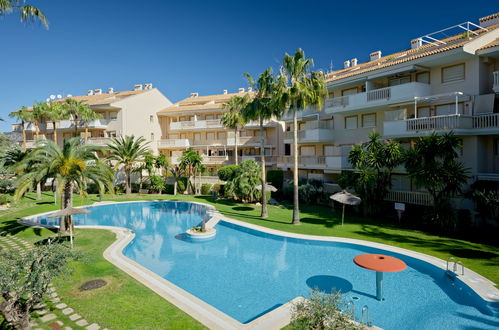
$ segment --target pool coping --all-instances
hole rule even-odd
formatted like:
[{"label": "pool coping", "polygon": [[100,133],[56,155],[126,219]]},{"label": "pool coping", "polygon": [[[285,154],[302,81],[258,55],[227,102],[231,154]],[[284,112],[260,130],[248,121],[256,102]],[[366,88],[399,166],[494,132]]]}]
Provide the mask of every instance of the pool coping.
[{"label": "pool coping", "polygon": [[[304,297],[297,297],[277,308],[248,323],[244,324],[238,321],[165,279],[123,255],[122,250],[134,239],[135,235],[130,229],[124,227],[84,225],[75,228],[105,229],[115,233],[116,239],[104,252],[104,258],[167,300],[187,313],[200,322],[212,329],[279,329],[290,323],[292,305]],[[320,241],[347,243],[354,244],[381,249],[401,254],[427,262],[446,271],[447,262],[436,257],[406,249],[385,244],[355,239],[330,236],[322,236],[301,234],[286,232],[248,223],[230,218],[223,215],[212,205],[200,202],[167,200],[148,200],[146,201],[103,202],[97,202],[90,205],[79,206],[79,208],[114,204],[152,202],[181,202],[202,205],[208,208],[208,214],[211,218],[206,222],[206,226],[212,228],[220,221],[226,222],[269,234],[284,237]],[[492,282],[481,275],[465,267],[465,274],[455,276],[468,286],[487,302],[499,302],[499,291]],[[53,228],[58,226],[42,225],[30,220],[33,218],[49,214],[56,211],[50,211],[22,218],[18,221],[24,225]]]}]

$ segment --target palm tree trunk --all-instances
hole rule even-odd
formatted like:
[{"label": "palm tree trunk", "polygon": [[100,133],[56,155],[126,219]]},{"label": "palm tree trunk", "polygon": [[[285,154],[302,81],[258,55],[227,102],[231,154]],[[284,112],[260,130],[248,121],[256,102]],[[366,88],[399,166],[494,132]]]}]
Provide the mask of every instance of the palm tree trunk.
[{"label": "palm tree trunk", "polygon": [[[66,181],[65,185],[64,186],[62,197],[61,209],[64,209],[68,207],[72,206],[72,192],[73,186],[72,181]],[[60,222],[59,233],[62,234],[67,234],[69,229],[70,223],[70,218],[68,217],[63,217]]]},{"label": "palm tree trunk", "polygon": [[265,141],[264,136],[263,119],[260,119],[260,140],[261,168],[262,172],[261,177],[262,184],[261,195],[261,216],[262,218],[266,218],[268,216],[267,211],[266,187],[266,170],[265,165],[266,167],[265,160]]},{"label": "palm tree trunk", "polygon": [[77,126],[78,122],[78,118],[75,114],[74,124],[75,122],[75,137],[77,137],[78,125]]},{"label": "palm tree trunk", "polygon": [[21,122],[22,131],[23,143],[23,151],[25,152],[27,151],[26,134],[25,127],[25,123],[23,119]]},{"label": "palm tree trunk", "polygon": [[54,139],[54,143],[57,144],[57,138],[56,127],[56,123],[55,121],[51,122],[53,123],[53,129]]},{"label": "palm tree trunk", "polygon": [[42,199],[41,192],[41,184],[39,181],[36,186],[37,197],[36,200],[40,200]]},{"label": "palm tree trunk", "polygon": [[36,141],[40,140],[39,139],[38,123],[38,120],[35,120],[34,123],[35,129]]},{"label": "palm tree trunk", "polygon": [[238,165],[238,129],[236,124],[235,131],[235,165]]},{"label": "palm tree trunk", "polygon": [[85,122],[85,135],[84,140],[85,144],[87,144],[88,136],[87,138],[88,132],[88,122]]},{"label": "palm tree trunk", "polygon": [[174,186],[174,190],[173,195],[176,196],[177,194],[177,179],[175,176]]},{"label": "palm tree trunk", "polygon": [[293,153],[294,151],[293,158],[293,213],[292,224],[296,225],[300,224],[299,205],[298,177],[298,142],[297,111],[297,107],[294,103],[293,110]]},{"label": "palm tree trunk", "polygon": [[127,195],[131,194],[131,170],[127,168],[125,169],[126,189],[126,193]]}]

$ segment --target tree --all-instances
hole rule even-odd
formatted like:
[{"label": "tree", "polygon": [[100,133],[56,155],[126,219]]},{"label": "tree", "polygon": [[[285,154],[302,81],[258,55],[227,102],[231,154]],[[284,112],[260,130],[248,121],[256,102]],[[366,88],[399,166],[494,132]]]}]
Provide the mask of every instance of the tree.
[{"label": "tree", "polygon": [[54,143],[57,143],[57,134],[56,123],[61,120],[66,119],[67,119],[69,115],[68,114],[65,105],[64,105],[59,102],[50,102],[49,104],[48,102],[48,107],[45,116],[47,120],[47,121],[51,121],[53,126],[53,137]]},{"label": "tree", "polygon": [[234,96],[226,103],[223,106],[224,109],[228,110],[228,112],[224,113],[220,120],[221,123],[224,127],[229,128],[234,130],[234,140],[235,164],[238,165],[238,137],[239,128],[242,128],[246,123],[245,117],[242,114],[242,109],[246,106],[249,101],[249,95],[245,94],[244,96]]},{"label": "tree", "polygon": [[68,272],[67,266],[69,261],[79,259],[82,255],[61,244],[52,243],[48,245],[41,245],[34,248],[27,253],[23,254],[10,250],[5,249],[0,251],[0,294],[4,300],[0,302],[0,312],[4,318],[4,322],[0,324],[0,328],[5,329],[7,324],[14,329],[29,329],[29,319],[31,310],[47,293],[52,280]]},{"label": "tree", "polygon": [[226,188],[226,192],[229,194],[237,197],[243,201],[247,202],[251,202],[256,201],[260,197],[263,192],[257,189],[256,186],[261,183],[261,170],[259,165],[253,160],[248,160],[240,163],[232,179],[227,181]]},{"label": "tree", "polygon": [[67,113],[69,117],[73,120],[74,124],[75,134],[75,138],[78,134],[78,126],[80,118],[86,113],[90,110],[91,111],[87,105],[82,101],[78,101],[74,99],[70,98],[66,100],[65,104]]},{"label": "tree", "polygon": [[88,124],[92,121],[103,118],[102,115],[97,113],[87,106],[83,107],[81,107],[79,111],[79,116],[84,123],[85,128],[84,141],[86,144],[88,140]]},{"label": "tree", "polygon": [[459,150],[461,147],[461,142],[452,132],[446,133],[440,136],[433,132],[433,133],[427,136],[418,138],[414,146],[406,152],[406,160],[405,165],[409,176],[414,182],[417,187],[425,188],[432,197],[433,203],[433,208],[431,216],[432,220],[443,227],[451,225],[455,225],[456,216],[450,204],[450,198],[455,195],[462,192],[462,186],[468,181],[468,170],[459,159]]},{"label": "tree", "polygon": [[250,74],[244,73],[251,87],[257,90],[252,100],[243,109],[243,116],[248,120],[257,120],[259,123],[260,138],[261,176],[262,193],[261,208],[261,217],[267,217],[266,180],[265,148],[264,121],[272,118],[281,116],[283,107],[281,103],[275,101],[281,99],[281,93],[283,92],[284,80],[276,80],[272,73],[272,68],[267,68],[259,77],[256,83]]},{"label": "tree", "polygon": [[39,130],[40,123],[44,121],[47,117],[48,111],[48,104],[45,102],[35,102],[32,109],[33,122],[35,130],[36,139],[34,140],[38,141],[39,139],[39,134],[40,128]]},{"label": "tree", "polygon": [[[198,169],[202,166],[202,162],[203,158],[195,151],[191,148],[184,151],[181,156],[179,160],[180,160],[180,166],[184,171],[187,170],[188,174],[188,184],[191,190],[191,193],[195,194],[196,192],[195,184],[196,178],[197,169]],[[191,180],[194,174],[194,184]]]},{"label": "tree", "polygon": [[311,72],[310,69],[314,64],[313,59],[306,59],[303,49],[298,49],[292,57],[286,53],[284,57],[282,70],[287,79],[287,87],[286,91],[283,95],[283,99],[288,105],[293,117],[293,192],[293,216],[292,223],[296,225],[300,224],[299,207],[298,172],[298,133],[297,112],[312,106],[322,110],[327,91],[325,84],[325,75],[321,72]]},{"label": "tree", "polygon": [[9,114],[9,117],[12,117],[19,121],[21,121],[21,125],[23,142],[23,151],[25,152],[27,151],[26,134],[26,126],[25,128],[26,123],[31,123],[33,120],[33,115],[32,111],[27,108],[23,106],[20,109]]},{"label": "tree", "polygon": [[148,151],[144,156],[140,166],[134,168],[133,171],[139,174],[139,191],[142,190],[143,181],[143,170],[147,171],[149,179],[152,175],[152,171],[154,167],[154,157],[152,153],[153,152]]},{"label": "tree", "polygon": [[360,196],[363,202],[367,214],[373,214],[378,213],[391,185],[391,177],[394,168],[403,162],[403,152],[400,144],[396,141],[382,141],[380,135],[373,131],[369,136],[369,141],[355,146],[350,151],[348,159],[356,171],[350,174],[353,180],[347,186],[352,186]]},{"label": "tree", "polygon": [[172,165],[174,164],[170,165],[169,170],[173,177],[174,183],[174,190],[173,194],[176,195],[177,193],[177,189],[178,185],[177,182],[178,178],[182,176],[183,171],[182,167],[178,165]]},{"label": "tree", "polygon": [[[63,142],[62,148],[52,141],[48,140],[38,142],[36,147],[19,163],[18,168],[24,170],[22,175],[18,179],[18,186],[14,194],[14,200],[19,200],[33,184],[51,178],[57,181],[57,190],[62,192],[61,210],[62,209],[72,206],[72,198],[73,190],[76,186],[82,195],[86,195],[86,182],[94,182],[99,188],[101,194],[107,191],[113,192],[113,174],[110,168],[97,158],[97,154],[101,151],[101,147],[82,144],[79,138],[74,138]],[[60,233],[66,233],[70,224],[69,218],[61,219],[60,228]],[[37,163],[29,168],[32,162]]]},{"label": "tree", "polygon": [[4,14],[9,14],[14,11],[18,11],[20,15],[21,22],[31,22],[37,20],[47,29],[49,25],[47,18],[40,9],[31,5],[25,5],[26,0],[0,0],[0,16]]},{"label": "tree", "polygon": [[126,194],[131,194],[131,174],[136,163],[143,161],[144,157],[151,151],[148,148],[148,144],[144,138],[142,137],[135,138],[135,135],[113,138],[112,143],[107,145],[110,153],[109,160],[116,161],[115,169],[122,167],[125,175]]},{"label": "tree", "polygon": [[154,159],[154,166],[160,171],[160,175],[164,175],[164,173],[167,169],[169,165],[168,159],[165,154],[161,153]]}]

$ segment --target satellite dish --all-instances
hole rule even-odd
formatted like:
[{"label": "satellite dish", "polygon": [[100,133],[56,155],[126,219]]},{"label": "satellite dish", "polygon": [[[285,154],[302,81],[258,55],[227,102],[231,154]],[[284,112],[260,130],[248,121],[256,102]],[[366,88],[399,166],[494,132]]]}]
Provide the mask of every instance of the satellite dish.
[{"label": "satellite dish", "polygon": [[57,97],[56,96],[52,94],[51,96],[50,94],[50,99],[53,100]]},{"label": "satellite dish", "polygon": [[67,94],[67,97],[72,97],[74,95],[70,94]]},{"label": "satellite dish", "polygon": [[60,95],[59,93],[57,96],[58,99],[61,99],[62,97],[61,93]]}]

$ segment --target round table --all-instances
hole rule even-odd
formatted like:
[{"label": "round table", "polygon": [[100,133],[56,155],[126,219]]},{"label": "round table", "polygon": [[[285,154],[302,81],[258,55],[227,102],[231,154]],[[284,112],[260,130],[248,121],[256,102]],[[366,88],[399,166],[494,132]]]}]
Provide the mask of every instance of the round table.
[{"label": "round table", "polygon": [[354,263],[359,266],[363,268],[371,270],[376,271],[376,298],[379,300],[383,300],[383,272],[398,272],[403,270],[407,267],[404,261],[397,258],[385,255],[377,254],[364,254],[354,257]]}]

